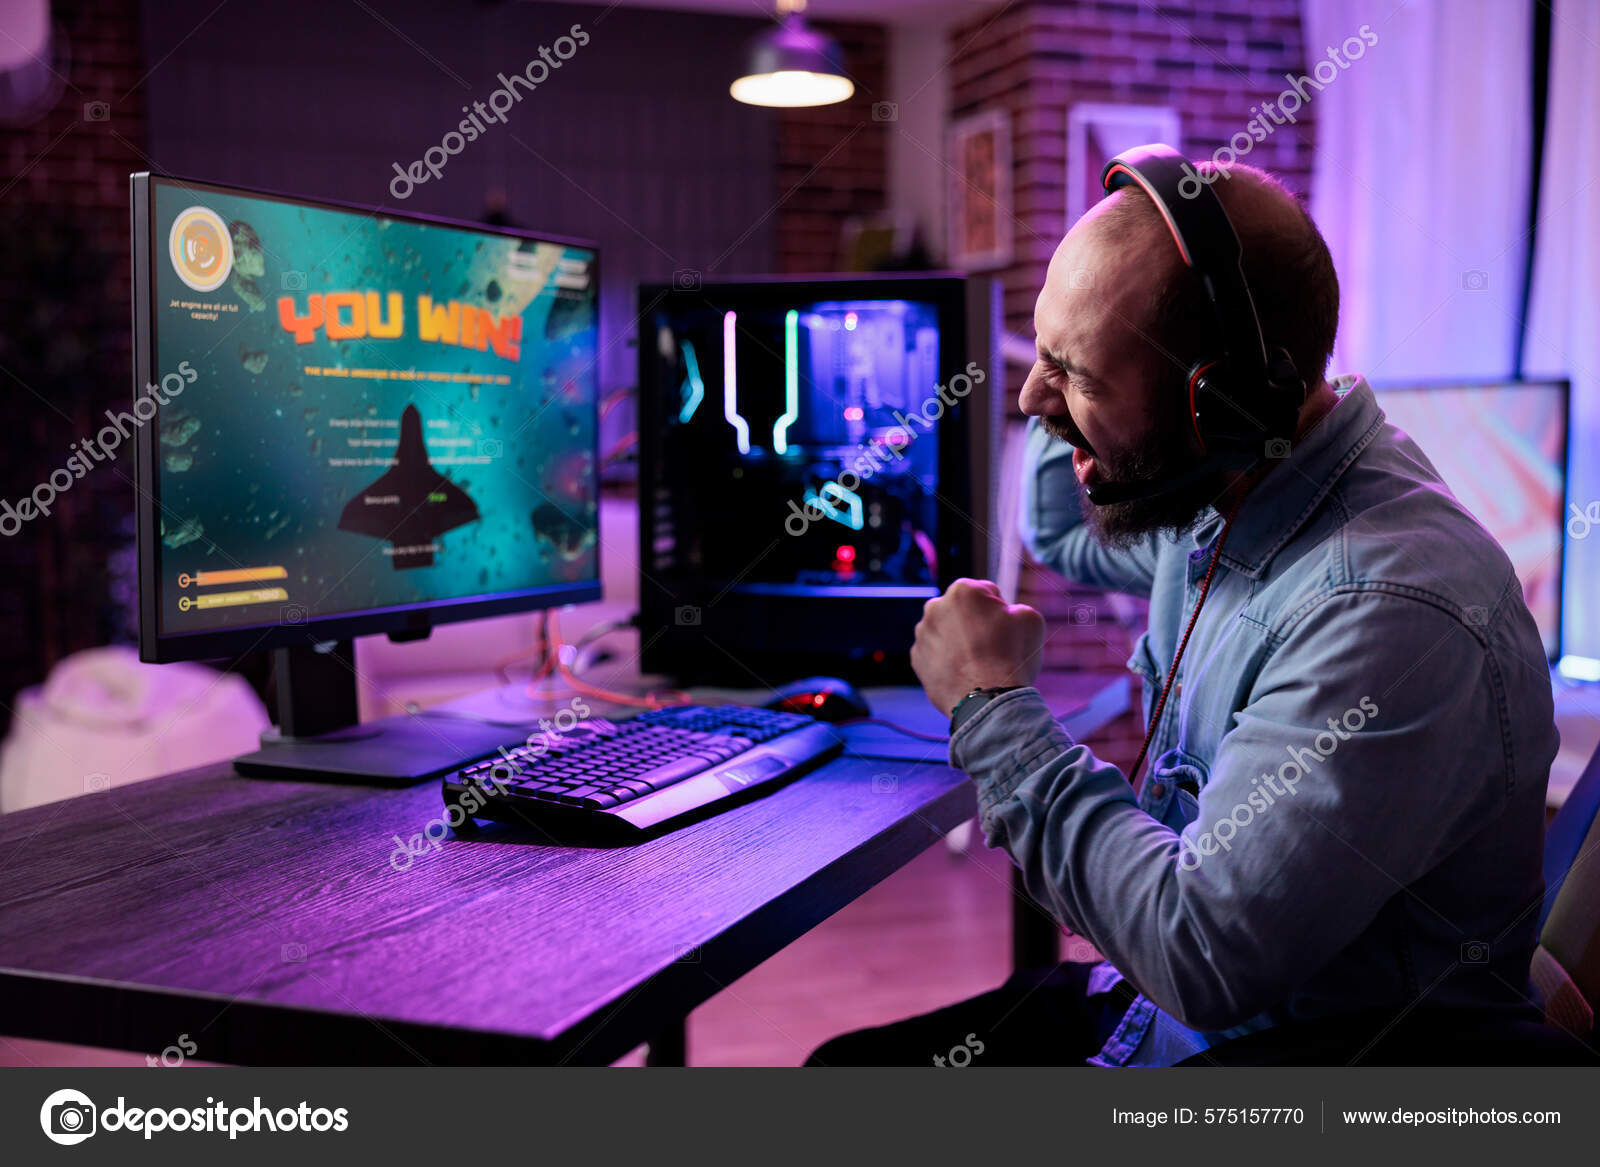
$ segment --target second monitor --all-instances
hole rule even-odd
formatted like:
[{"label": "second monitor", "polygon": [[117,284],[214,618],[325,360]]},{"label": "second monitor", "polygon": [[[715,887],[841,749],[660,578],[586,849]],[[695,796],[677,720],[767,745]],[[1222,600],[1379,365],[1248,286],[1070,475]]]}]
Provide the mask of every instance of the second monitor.
[{"label": "second monitor", "polygon": [[814,671],[885,683],[911,680],[907,653],[922,606],[958,577],[988,574],[994,492],[990,451],[998,420],[994,285],[986,279],[937,275],[752,280],[641,289],[640,334],[642,667],[690,682],[769,687]]}]

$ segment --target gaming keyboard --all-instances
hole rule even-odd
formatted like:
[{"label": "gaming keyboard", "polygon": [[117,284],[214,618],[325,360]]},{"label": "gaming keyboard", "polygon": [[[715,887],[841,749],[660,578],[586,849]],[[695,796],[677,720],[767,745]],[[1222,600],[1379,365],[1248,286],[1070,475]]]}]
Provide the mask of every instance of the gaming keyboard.
[{"label": "gaming keyboard", "polygon": [[540,827],[555,833],[639,834],[755,788],[769,786],[807,770],[841,751],[843,742],[831,727],[808,716],[737,705],[668,707],[614,723],[600,719],[579,722],[571,729],[535,737],[443,777],[443,795],[447,808],[458,809],[450,818],[469,830],[476,818]]}]

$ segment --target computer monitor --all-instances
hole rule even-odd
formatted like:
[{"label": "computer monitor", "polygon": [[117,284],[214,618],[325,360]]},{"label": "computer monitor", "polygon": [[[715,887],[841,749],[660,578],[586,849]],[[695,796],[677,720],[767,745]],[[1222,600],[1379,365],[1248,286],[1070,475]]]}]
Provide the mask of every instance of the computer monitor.
[{"label": "computer monitor", "polygon": [[[277,649],[280,727],[288,739],[323,737],[356,721],[351,638],[365,633],[418,638],[436,624],[598,598],[597,252],[585,242],[156,175],[132,175],[135,401],[125,423],[137,428],[141,656],[155,663]],[[366,761],[353,756],[338,765],[384,769],[369,732]],[[280,741],[261,763],[297,756]],[[402,766],[408,776],[438,753]]]},{"label": "computer monitor", "polygon": [[961,576],[984,576],[1001,528],[994,520],[991,446],[998,428],[1000,366],[992,354],[998,303],[993,281],[948,274],[735,280],[691,286],[645,286],[640,291],[641,625],[643,668],[691,682],[760,688],[818,672],[883,683],[911,681],[908,650],[924,603]]},{"label": "computer monitor", "polygon": [[1391,422],[1415,441],[1455,496],[1507,551],[1550,660],[1558,659],[1561,647],[1568,435],[1569,385],[1565,380],[1375,385],[1376,398]]}]

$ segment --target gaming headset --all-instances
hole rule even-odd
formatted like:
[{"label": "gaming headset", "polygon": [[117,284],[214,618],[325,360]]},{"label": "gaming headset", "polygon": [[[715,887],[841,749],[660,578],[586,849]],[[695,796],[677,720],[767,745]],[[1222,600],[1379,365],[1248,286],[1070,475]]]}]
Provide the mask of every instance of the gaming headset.
[{"label": "gaming headset", "polygon": [[[1187,374],[1188,412],[1203,455],[1199,464],[1179,476],[1153,482],[1097,484],[1085,491],[1096,506],[1164,495],[1221,470],[1248,470],[1268,456],[1282,456],[1293,436],[1306,388],[1285,350],[1268,351],[1242,265],[1241,247],[1236,232],[1212,186],[1186,172],[1187,160],[1169,145],[1149,144],[1127,150],[1107,162],[1100,179],[1107,194],[1134,183],[1149,196],[1169,230],[1185,265],[1199,275],[1216,327],[1217,346],[1212,353],[1195,362]],[[1197,189],[1193,196],[1183,193],[1187,185]]]}]

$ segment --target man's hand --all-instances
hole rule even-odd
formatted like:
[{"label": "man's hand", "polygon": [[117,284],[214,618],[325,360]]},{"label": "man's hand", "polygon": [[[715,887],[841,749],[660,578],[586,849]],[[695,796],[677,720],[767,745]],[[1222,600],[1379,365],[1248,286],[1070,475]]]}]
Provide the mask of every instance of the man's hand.
[{"label": "man's hand", "polygon": [[1008,605],[993,582],[962,578],[955,581],[943,596],[928,601],[916,630],[910,661],[932,704],[948,715],[965,694],[979,688],[1033,684],[1040,670],[1044,633],[1044,618],[1028,605]]}]

